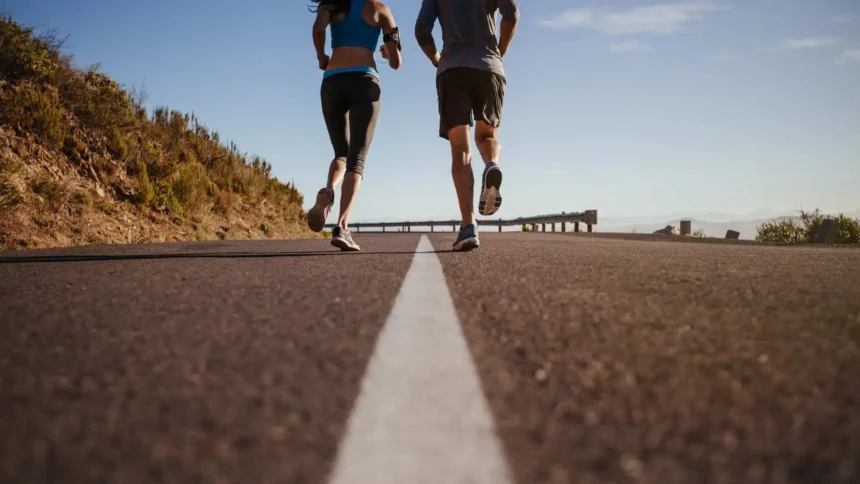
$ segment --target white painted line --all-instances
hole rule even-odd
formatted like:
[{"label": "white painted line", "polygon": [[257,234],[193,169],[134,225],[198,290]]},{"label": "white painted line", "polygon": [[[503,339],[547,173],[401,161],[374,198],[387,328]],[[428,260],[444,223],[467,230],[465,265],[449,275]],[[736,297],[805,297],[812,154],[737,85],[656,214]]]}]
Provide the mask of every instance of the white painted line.
[{"label": "white painted line", "polygon": [[368,368],[330,479],[330,484],[440,484],[506,484],[513,483],[477,373],[461,330],[440,263],[428,238],[422,235],[409,271],[379,338]]}]

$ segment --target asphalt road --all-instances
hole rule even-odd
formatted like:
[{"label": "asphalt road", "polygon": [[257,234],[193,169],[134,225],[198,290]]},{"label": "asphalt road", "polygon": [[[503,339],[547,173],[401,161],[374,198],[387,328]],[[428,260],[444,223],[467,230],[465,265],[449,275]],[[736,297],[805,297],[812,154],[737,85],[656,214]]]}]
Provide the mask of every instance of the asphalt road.
[{"label": "asphalt road", "polygon": [[[858,483],[860,472],[860,250],[628,241],[564,234],[487,234],[480,250],[469,254],[449,253],[452,234],[427,234],[436,252],[415,253],[421,234],[356,235],[365,252],[342,254],[323,241],[261,241],[89,247],[0,253],[0,483],[328,483],[339,457],[377,341],[399,300],[400,320],[420,319],[428,312],[457,321],[477,375],[512,483]],[[433,268],[441,263],[440,283],[428,280],[427,295],[450,294],[453,310],[423,304],[415,284]],[[440,347],[439,366],[454,358]],[[410,298],[400,293],[410,273]],[[413,259],[426,263],[416,274]],[[434,364],[416,358],[409,364]]]}]

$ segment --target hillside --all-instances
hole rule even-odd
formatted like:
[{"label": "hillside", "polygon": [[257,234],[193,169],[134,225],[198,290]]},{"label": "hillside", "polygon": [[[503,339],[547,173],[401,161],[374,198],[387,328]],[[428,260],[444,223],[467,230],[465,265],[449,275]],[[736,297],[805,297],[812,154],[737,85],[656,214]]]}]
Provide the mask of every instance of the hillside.
[{"label": "hillside", "polygon": [[271,175],[271,164],[257,157],[249,158],[234,145],[222,143],[219,134],[205,126],[196,117],[160,107],[147,114],[142,93],[127,90],[95,68],[81,69],[74,66],[71,58],[61,53],[61,45],[52,34],[37,36],[7,17],[0,17],[0,247],[8,249],[53,247],[98,243],[123,243],[223,239],[318,237],[306,228],[302,196],[292,184],[284,184]]}]

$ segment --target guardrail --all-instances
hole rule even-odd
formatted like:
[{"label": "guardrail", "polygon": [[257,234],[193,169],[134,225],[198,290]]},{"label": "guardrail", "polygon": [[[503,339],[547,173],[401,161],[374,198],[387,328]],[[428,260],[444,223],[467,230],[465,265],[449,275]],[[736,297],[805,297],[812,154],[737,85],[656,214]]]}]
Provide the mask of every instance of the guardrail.
[{"label": "guardrail", "polygon": [[[510,226],[521,226],[526,227],[531,226],[531,231],[537,231],[538,226],[542,227],[542,231],[546,232],[547,225],[551,226],[552,232],[556,231],[556,224],[561,224],[561,232],[566,232],[566,223],[574,223],[574,232],[580,232],[580,223],[586,224],[587,232],[592,232],[592,227],[597,224],[598,217],[597,210],[587,210],[583,212],[552,214],[512,219],[482,219],[478,221],[479,226],[497,226],[500,233],[503,227]],[[451,227],[454,232],[458,231],[460,226],[460,220],[448,220],[442,221],[433,220],[427,221],[381,222],[372,222],[350,223],[349,227],[359,233],[361,229],[380,228],[385,233],[387,228],[399,228],[411,232],[412,227],[430,227],[430,231],[434,232],[436,227]],[[328,229],[332,229],[336,224],[332,223],[324,225]]]}]

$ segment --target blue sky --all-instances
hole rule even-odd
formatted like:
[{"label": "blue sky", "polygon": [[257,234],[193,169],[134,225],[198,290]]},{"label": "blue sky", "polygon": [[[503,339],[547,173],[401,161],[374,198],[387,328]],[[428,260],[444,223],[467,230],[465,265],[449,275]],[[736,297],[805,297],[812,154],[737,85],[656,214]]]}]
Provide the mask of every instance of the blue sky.
[{"label": "blue sky", "polygon": [[[506,59],[508,90],[501,136],[505,203],[498,216],[510,217],[595,208],[605,217],[721,211],[742,214],[763,208],[787,213],[802,207],[844,210],[860,208],[860,4],[856,0],[656,1],[630,0],[522,0],[520,28]],[[281,181],[293,180],[306,196],[308,207],[324,180],[332,154],[319,106],[320,72],[317,67],[311,36],[312,15],[303,0],[185,0],[86,0],[5,0],[6,9],[19,22],[68,35],[67,49],[81,66],[101,62],[102,70],[126,85],[145,85],[150,103],[194,113],[246,152],[267,158]],[[439,138],[434,71],[415,42],[412,31],[420,0],[388,1],[404,34],[404,65],[397,72],[380,62],[383,90],[382,110],[353,220],[458,217],[447,144]]]}]

